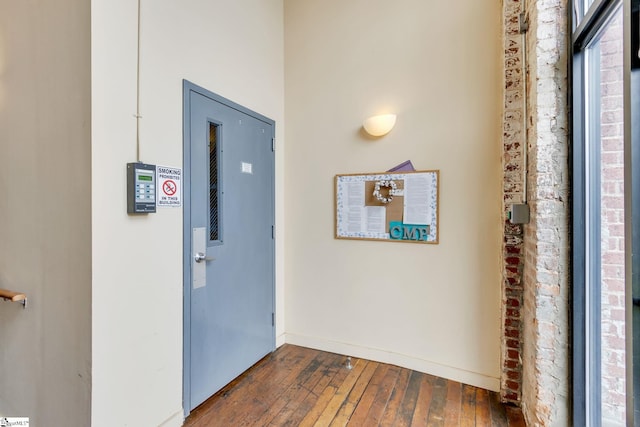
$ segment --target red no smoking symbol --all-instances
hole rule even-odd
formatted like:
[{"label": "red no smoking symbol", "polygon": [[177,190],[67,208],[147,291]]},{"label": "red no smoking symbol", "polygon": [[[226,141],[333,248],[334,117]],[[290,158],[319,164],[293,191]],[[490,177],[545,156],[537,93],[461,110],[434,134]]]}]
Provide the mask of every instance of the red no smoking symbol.
[{"label": "red no smoking symbol", "polygon": [[162,188],[163,192],[168,196],[172,196],[176,193],[177,189],[177,184],[172,180],[166,180],[163,185]]}]

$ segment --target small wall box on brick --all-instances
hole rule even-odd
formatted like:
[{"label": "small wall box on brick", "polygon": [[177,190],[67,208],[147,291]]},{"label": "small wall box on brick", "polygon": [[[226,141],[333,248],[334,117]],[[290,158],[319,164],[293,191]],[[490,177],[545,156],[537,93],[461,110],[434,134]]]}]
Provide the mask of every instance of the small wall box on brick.
[{"label": "small wall box on brick", "polygon": [[525,202],[520,204],[514,204],[510,205],[510,208],[508,214],[508,218],[512,224],[525,224],[529,223],[530,219],[530,214],[529,207]]}]

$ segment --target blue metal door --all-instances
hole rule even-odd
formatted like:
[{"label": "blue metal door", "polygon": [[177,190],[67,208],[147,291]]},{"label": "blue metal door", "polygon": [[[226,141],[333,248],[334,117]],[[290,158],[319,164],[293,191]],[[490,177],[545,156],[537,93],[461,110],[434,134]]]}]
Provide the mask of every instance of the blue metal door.
[{"label": "blue metal door", "polygon": [[185,336],[184,381],[185,409],[188,413],[275,348],[273,312],[274,308],[274,160],[273,147],[274,125],[273,121],[185,81],[184,91],[185,123],[184,153],[185,157]]}]

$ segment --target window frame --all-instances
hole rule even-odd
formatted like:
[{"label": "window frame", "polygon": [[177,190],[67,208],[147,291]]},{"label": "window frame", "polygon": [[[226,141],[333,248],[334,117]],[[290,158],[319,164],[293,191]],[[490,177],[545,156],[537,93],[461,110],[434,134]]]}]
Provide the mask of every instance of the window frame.
[{"label": "window frame", "polygon": [[[634,372],[633,357],[634,350],[640,355],[640,343],[633,340],[632,296],[633,282],[639,289],[640,257],[632,258],[632,252],[640,253],[640,215],[632,213],[640,211],[640,122],[639,124],[640,99],[631,100],[631,94],[640,90],[640,76],[633,87],[631,79],[631,20],[632,0],[594,0],[587,12],[582,11],[584,0],[573,0],[570,15],[573,19],[569,26],[572,31],[569,62],[570,94],[572,105],[572,174],[573,214],[572,273],[573,277],[572,294],[572,329],[573,425],[599,425],[601,419],[600,360],[598,355],[598,363],[591,363],[588,354],[601,355],[599,324],[588,312],[599,313],[599,298],[590,301],[587,294],[587,266],[590,272],[600,264],[592,262],[595,253],[587,251],[598,231],[590,236],[586,228],[589,212],[593,210],[593,202],[586,193],[589,187],[586,177],[587,168],[591,167],[598,157],[587,153],[587,136],[585,131],[590,125],[587,114],[588,96],[586,87],[588,76],[588,48],[621,4],[623,9],[624,53],[624,94],[625,246],[626,376],[626,411],[627,425],[634,426],[634,412],[638,412],[638,403],[634,396],[633,381],[640,383],[640,373]],[[633,0],[636,8],[640,1]],[[632,114],[636,121],[631,120]]]}]

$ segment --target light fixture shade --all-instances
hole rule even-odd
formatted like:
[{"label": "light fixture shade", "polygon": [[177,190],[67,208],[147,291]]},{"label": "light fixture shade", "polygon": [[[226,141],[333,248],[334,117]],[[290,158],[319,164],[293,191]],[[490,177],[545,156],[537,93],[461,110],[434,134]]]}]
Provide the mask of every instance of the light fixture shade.
[{"label": "light fixture shade", "polygon": [[394,126],[396,122],[396,114],[384,114],[370,117],[366,119],[363,123],[363,127],[367,133],[373,136],[382,136],[386,134],[391,131]]}]

